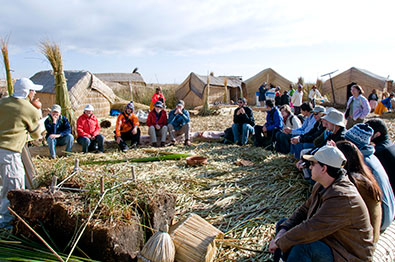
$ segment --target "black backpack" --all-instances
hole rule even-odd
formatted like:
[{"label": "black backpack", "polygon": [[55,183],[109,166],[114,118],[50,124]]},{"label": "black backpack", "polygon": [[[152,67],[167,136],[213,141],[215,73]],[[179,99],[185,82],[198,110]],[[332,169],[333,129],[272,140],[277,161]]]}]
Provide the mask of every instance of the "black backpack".
[{"label": "black backpack", "polygon": [[[302,125],[304,121],[305,120],[303,116],[304,115],[299,114],[295,116],[297,116],[298,117],[301,123]],[[290,122],[293,127],[293,118],[295,115],[292,115],[290,119]]]}]

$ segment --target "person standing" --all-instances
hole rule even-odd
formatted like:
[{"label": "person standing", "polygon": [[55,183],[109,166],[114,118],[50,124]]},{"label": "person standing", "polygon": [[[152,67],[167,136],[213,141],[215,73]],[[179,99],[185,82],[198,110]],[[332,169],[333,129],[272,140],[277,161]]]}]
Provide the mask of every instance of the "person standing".
[{"label": "person standing", "polygon": [[352,96],[348,99],[345,116],[346,120],[347,120],[346,129],[350,129],[352,127],[356,124],[361,123],[363,123],[364,119],[369,113],[371,109],[368,100],[363,96],[364,92],[361,86],[357,85],[352,85],[351,90]]},{"label": "person standing", "polygon": [[243,145],[247,144],[250,133],[254,135],[254,131],[255,121],[253,115],[252,109],[247,106],[247,100],[244,98],[238,98],[238,106],[235,110],[234,113],[232,129],[234,139],[234,143],[239,145]]},{"label": "person standing", "polygon": [[8,192],[15,189],[25,189],[25,172],[21,157],[22,150],[27,140],[28,133],[32,139],[36,139],[40,137],[40,133],[39,120],[41,116],[41,103],[38,98],[34,98],[35,92],[42,89],[43,85],[35,85],[29,78],[21,78],[14,83],[14,92],[11,96],[0,99],[0,170],[2,181],[0,216],[0,228],[12,229],[11,222],[13,218],[8,209],[9,205],[9,201],[7,197]]},{"label": "person standing", "polygon": [[154,108],[154,106],[157,101],[161,101],[163,104],[164,106],[165,104],[165,98],[162,92],[162,88],[158,86],[156,89],[154,94],[153,94],[150,106],[150,110],[151,112]]},{"label": "person standing", "polygon": [[266,93],[268,89],[265,87],[267,87],[267,83],[266,82],[262,82],[264,83],[259,87],[259,95],[258,99],[260,103],[260,106],[264,106],[266,101]]},{"label": "person standing", "polygon": [[371,108],[371,112],[374,111],[378,104],[378,101],[379,97],[378,97],[376,89],[373,89],[371,94],[368,96],[368,100]]},{"label": "person standing", "polygon": [[119,147],[122,152],[126,152],[129,148],[126,143],[126,141],[131,140],[131,147],[133,148],[138,146],[140,141],[140,136],[139,121],[137,116],[134,112],[134,105],[132,101],[126,105],[124,112],[118,115],[116,122],[115,135],[115,140]]},{"label": "person standing", "polygon": [[[151,145],[157,147],[157,146],[161,146],[161,147],[165,146],[168,129],[167,124],[167,114],[165,110],[163,108],[163,104],[161,101],[157,101],[154,106],[154,108],[148,115],[147,121],[146,123],[149,128],[149,135],[151,139]],[[159,136],[161,137],[161,141],[159,145],[157,143],[157,137]]]},{"label": "person standing", "polygon": [[48,118],[44,121],[46,132],[47,130],[46,139],[48,145],[51,158],[55,159],[57,155],[56,154],[56,146],[67,145],[65,150],[68,154],[72,151],[72,147],[74,138],[71,132],[71,128],[68,120],[65,116],[61,115],[61,108],[58,104],[54,104],[51,109],[51,113],[48,114]]},{"label": "person standing", "polygon": [[77,119],[77,141],[82,147],[82,153],[88,153],[89,151],[93,151],[97,150],[102,153],[104,152],[104,136],[100,134],[100,126],[98,120],[94,114],[93,115],[94,107],[89,104],[85,106],[83,114]]},{"label": "person standing", "polygon": [[291,102],[294,108],[294,114],[296,115],[300,114],[301,110],[300,108],[303,102],[303,86],[300,84],[298,84],[298,88],[297,89],[293,94],[291,97]]},{"label": "person standing", "polygon": [[184,144],[185,146],[189,146],[191,145],[190,138],[190,116],[189,111],[184,108],[185,104],[183,100],[179,100],[177,104],[175,109],[174,109],[169,112],[168,125],[168,129],[171,142],[171,144],[175,144],[176,140],[175,138],[176,136],[184,134],[185,139]]},{"label": "person standing", "polygon": [[322,95],[321,94],[317,88],[316,85],[313,85],[311,90],[310,91],[308,96],[310,100],[311,104],[312,102],[313,109],[316,105],[316,100],[321,99],[322,99]]}]

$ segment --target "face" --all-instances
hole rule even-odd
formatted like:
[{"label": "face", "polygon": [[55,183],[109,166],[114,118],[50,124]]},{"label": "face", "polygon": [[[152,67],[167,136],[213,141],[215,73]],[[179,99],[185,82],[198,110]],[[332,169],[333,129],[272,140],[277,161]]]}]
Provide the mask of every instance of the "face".
[{"label": "face", "polygon": [[243,107],[244,106],[244,102],[242,100],[238,100],[238,105],[239,107]]},{"label": "face", "polygon": [[323,169],[323,165],[322,167],[317,161],[311,161],[310,164],[310,168],[312,172],[312,177],[311,177],[313,181],[319,182]]},{"label": "face", "polygon": [[132,113],[132,109],[128,108],[124,111],[128,114],[131,114]]},{"label": "face", "polygon": [[54,112],[51,112],[51,116],[54,118],[58,118],[60,114],[60,113],[56,111],[52,111]]},{"label": "face", "polygon": [[289,115],[288,112],[286,112],[283,108],[281,111],[281,116],[282,114],[283,118],[288,118]]},{"label": "face", "polygon": [[178,105],[177,104],[176,109],[179,109],[181,112],[183,110],[184,106],[180,105]]},{"label": "face", "polygon": [[333,131],[334,130],[336,126],[332,123],[328,121],[327,120],[325,126],[326,130],[331,131]]},{"label": "face", "polygon": [[301,114],[306,117],[309,115],[309,111],[307,111],[301,110]]},{"label": "face", "polygon": [[161,92],[161,90],[160,89],[156,89],[156,94],[160,94]]},{"label": "face", "polygon": [[162,109],[161,107],[155,106],[155,110],[158,114]]},{"label": "face", "polygon": [[318,113],[314,113],[314,117],[316,121],[320,121],[321,119],[322,113],[320,112]]},{"label": "face", "polygon": [[90,110],[85,110],[84,113],[89,116],[94,112]]},{"label": "face", "polygon": [[352,87],[351,90],[352,95],[355,96],[359,96],[360,94],[359,90],[355,87]]}]

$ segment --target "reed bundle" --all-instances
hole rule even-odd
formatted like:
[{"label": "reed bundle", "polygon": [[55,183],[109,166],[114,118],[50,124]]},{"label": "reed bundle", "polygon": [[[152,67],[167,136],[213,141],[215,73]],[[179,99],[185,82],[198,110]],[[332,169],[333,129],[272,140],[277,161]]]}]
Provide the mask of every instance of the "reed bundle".
[{"label": "reed bundle", "polygon": [[173,262],[175,258],[175,247],[173,241],[168,232],[160,230],[153,235],[147,242],[144,246],[140,253],[138,261],[143,262],[149,261],[150,262]]},{"label": "reed bundle", "polygon": [[8,95],[11,96],[13,93],[13,84],[10,70],[10,66],[8,54],[8,37],[4,40],[2,37],[0,40],[0,45],[6,72],[7,87],[8,91]]}]

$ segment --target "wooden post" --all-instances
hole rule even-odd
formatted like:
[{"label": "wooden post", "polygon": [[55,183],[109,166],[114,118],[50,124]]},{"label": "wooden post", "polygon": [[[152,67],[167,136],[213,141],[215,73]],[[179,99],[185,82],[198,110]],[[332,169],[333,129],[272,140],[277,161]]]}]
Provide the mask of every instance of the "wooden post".
[{"label": "wooden post", "polygon": [[135,167],[133,165],[131,169],[132,175],[132,180],[135,181],[136,181],[135,171]]},{"label": "wooden post", "polygon": [[100,193],[103,194],[104,192],[104,177],[103,175],[100,179]]},{"label": "wooden post", "polygon": [[74,170],[72,171],[77,172],[79,171],[79,160],[77,157],[75,160]]},{"label": "wooden post", "polygon": [[53,176],[52,179],[51,187],[50,189],[51,193],[54,193],[56,191],[57,181],[57,176]]}]

